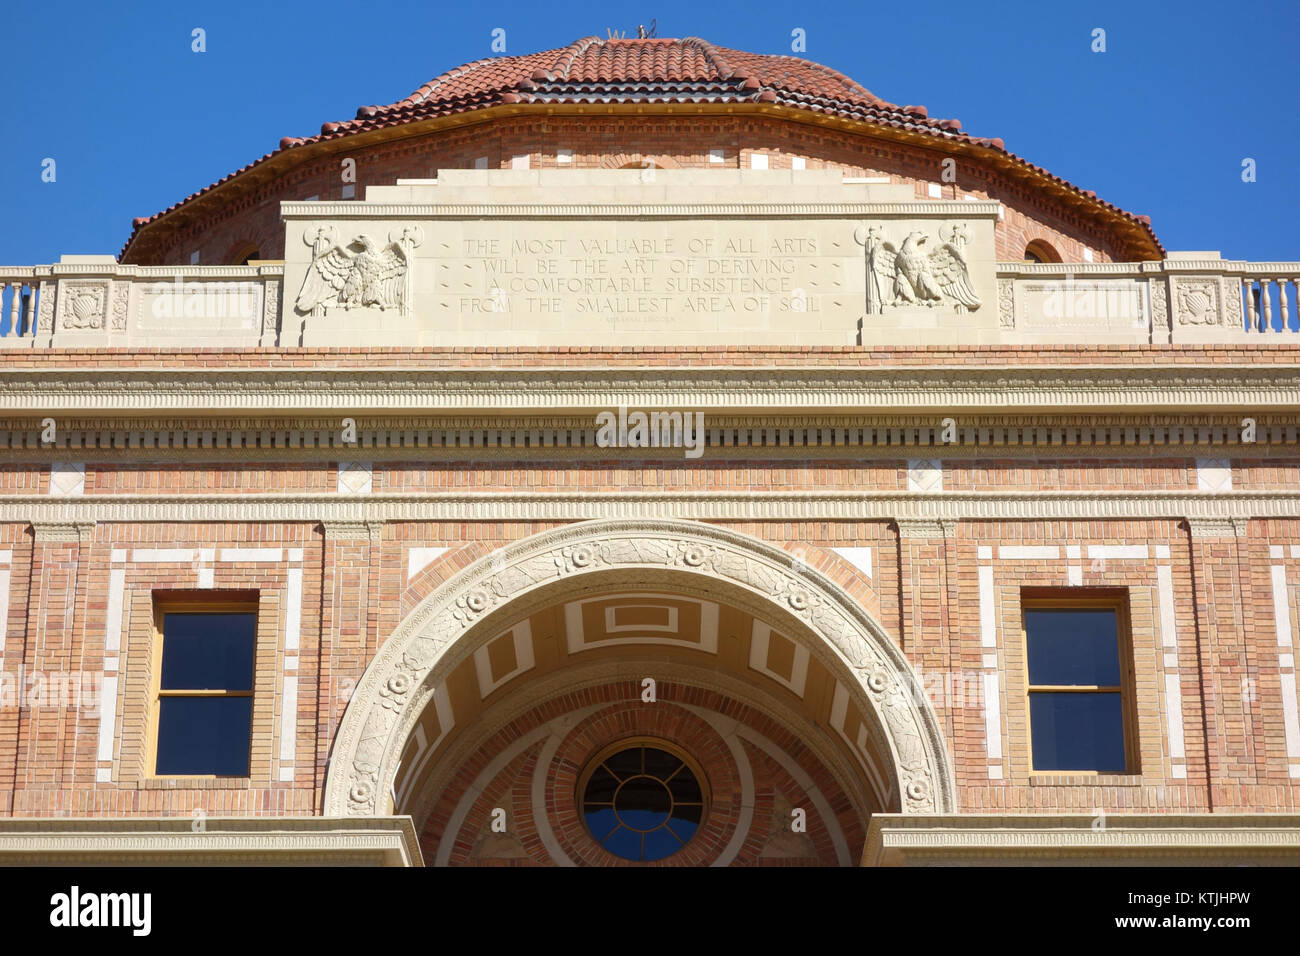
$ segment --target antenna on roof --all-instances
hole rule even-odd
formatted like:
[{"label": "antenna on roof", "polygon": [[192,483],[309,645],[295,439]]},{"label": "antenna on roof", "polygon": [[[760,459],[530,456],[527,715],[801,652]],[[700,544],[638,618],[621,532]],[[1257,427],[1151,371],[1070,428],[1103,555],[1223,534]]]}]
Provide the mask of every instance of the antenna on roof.
[{"label": "antenna on roof", "polygon": [[638,25],[638,38],[654,38],[657,34],[657,18],[651,20],[649,28],[643,25]]}]

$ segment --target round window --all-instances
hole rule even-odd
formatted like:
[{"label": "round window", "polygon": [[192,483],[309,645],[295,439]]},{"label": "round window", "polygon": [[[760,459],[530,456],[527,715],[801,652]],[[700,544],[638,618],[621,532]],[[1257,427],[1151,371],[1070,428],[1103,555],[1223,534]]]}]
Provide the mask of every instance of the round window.
[{"label": "round window", "polygon": [[587,828],[594,840],[612,855],[638,862],[658,861],[676,852],[692,839],[702,820],[705,804],[701,774],[670,746],[658,741],[623,741],[601,753],[591,762],[580,784],[581,812]]}]

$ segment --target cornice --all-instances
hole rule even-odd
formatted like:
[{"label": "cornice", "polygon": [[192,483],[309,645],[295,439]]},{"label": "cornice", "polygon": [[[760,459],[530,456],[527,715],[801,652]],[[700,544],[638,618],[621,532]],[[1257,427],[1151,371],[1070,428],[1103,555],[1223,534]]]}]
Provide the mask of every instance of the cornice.
[{"label": "cornice", "polygon": [[200,829],[189,815],[184,817],[72,818],[11,818],[0,820],[0,863],[119,862],[125,859],[172,863],[301,861],[306,862],[352,861],[417,866],[423,862],[410,817],[332,818],[328,817],[204,818]]},{"label": "cornice", "polygon": [[326,524],[328,534],[362,537],[374,532],[367,522],[442,521],[569,521],[595,519],[794,520],[852,520],[912,523],[918,533],[943,538],[945,521],[1060,520],[1187,520],[1235,534],[1231,519],[1300,518],[1300,491],[1261,490],[1224,492],[1160,491],[909,492],[895,491],[737,493],[700,491],[648,492],[548,492],[389,494],[88,495],[70,498],[0,495],[0,522],[72,528],[77,523],[189,522],[272,522]]},{"label": "cornice", "polygon": [[1150,857],[1252,852],[1262,854],[1300,855],[1300,814],[1171,814],[1167,815],[1107,813],[1100,817],[1095,814],[916,815],[878,814],[872,817],[863,857],[865,865],[949,856],[1025,857],[1098,856],[1127,853]]},{"label": "cornice", "polygon": [[[58,416],[56,442],[43,444],[37,422],[0,418],[0,445],[11,463],[67,460],[188,463],[212,460],[266,461],[403,460],[425,461],[667,460],[682,458],[681,447],[605,447],[598,445],[595,413],[564,415],[450,416],[360,415],[356,421],[356,442],[341,442],[341,416],[304,415],[287,420],[265,417],[202,419],[195,416],[137,419]],[[1256,442],[1241,442],[1241,415],[1203,414],[1092,415],[1065,413],[1002,415],[966,412],[954,420],[954,441],[944,441],[940,415],[713,414],[701,412],[703,452],[711,460],[751,460],[819,458],[896,461],[902,458],[936,457],[949,459],[1075,457],[1117,458],[1154,456],[1260,458],[1296,455],[1300,441],[1300,416],[1260,416],[1256,421]]]},{"label": "cornice", "polygon": [[849,413],[1068,410],[1240,409],[1244,412],[1300,410],[1300,367],[1246,362],[1232,365],[1059,367],[931,366],[830,369],[823,367],[756,368],[731,366],[624,369],[607,367],[440,369],[401,367],[378,369],[282,368],[98,369],[62,368],[0,370],[0,414],[42,417],[58,413],[87,415],[187,413],[194,416],[344,414],[558,413],[616,408],[670,408],[737,413],[782,410]]}]

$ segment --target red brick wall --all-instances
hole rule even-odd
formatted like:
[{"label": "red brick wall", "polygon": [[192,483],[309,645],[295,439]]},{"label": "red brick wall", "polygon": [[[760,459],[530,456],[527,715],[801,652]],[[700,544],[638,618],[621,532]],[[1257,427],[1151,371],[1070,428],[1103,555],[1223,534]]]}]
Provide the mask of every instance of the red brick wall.
[{"label": "red brick wall", "polygon": [[[1006,777],[990,780],[981,702],[938,693],[934,701],[956,764],[961,810],[1003,809],[1290,810],[1300,808],[1300,788],[1288,775],[1269,565],[1284,560],[1292,585],[1300,580],[1296,559],[1270,559],[1268,545],[1300,543],[1300,522],[1252,520],[1241,538],[1193,538],[1180,521],[1023,521],[958,523],[948,539],[901,538],[889,522],[733,522],[735,529],[803,553],[808,564],[830,575],[885,627],[923,677],[936,673],[978,674],[981,659],[977,548],[1053,544],[1062,552],[1055,561],[994,560]],[[0,807],[19,816],[89,813],[186,813],[199,806],[212,813],[313,813],[319,806],[326,759],[352,684],[399,621],[453,572],[504,545],[553,527],[545,522],[399,522],[386,525],[380,537],[323,535],[319,526],[241,524],[101,524],[83,541],[32,541],[30,529],[17,523],[0,528],[0,547],[13,550],[4,668],[8,672],[101,674],[104,666],[105,608],[111,551],[124,548],[302,547],[304,552],[297,776],[285,784],[274,777],[275,721],[267,721],[250,787],[234,790],[190,788],[183,783],[156,789],[140,777],[142,678],[150,593],[157,588],[194,588],[198,579],[192,565],[130,567],[126,590],[134,602],[122,640],[123,711],[117,724],[122,740],[114,783],[96,783],[98,718],[79,707],[0,708]],[[1066,585],[1069,564],[1081,564],[1081,585],[1125,588],[1130,596],[1139,687],[1141,775],[1127,780],[1051,782],[1028,774],[1018,624],[1021,587]],[[1167,757],[1157,611],[1154,606],[1156,546],[1168,547],[1174,584],[1187,777],[1174,779]],[[214,588],[257,588],[282,620],[285,567],[215,563]],[[1098,562],[1067,560],[1065,546],[1145,545],[1148,559]],[[451,549],[428,570],[406,582],[406,548],[433,545]],[[877,549],[871,580],[830,552],[829,548],[866,545]],[[531,468],[537,489],[577,486],[574,471]],[[1001,489],[1032,490],[1043,486],[1030,467],[1002,473]],[[162,486],[203,494],[205,482],[181,480],[175,466],[158,465]],[[273,645],[262,660],[272,673],[284,660]],[[261,706],[275,707],[273,685],[259,685]],[[811,472],[793,487],[814,487]],[[1181,474],[1187,463],[1173,462],[1170,474]],[[113,468],[91,469],[96,482]],[[1152,480],[1134,472],[1132,487]],[[763,487],[763,481],[747,480],[738,487]],[[1293,620],[1300,617],[1291,591]],[[885,471],[896,480],[897,462]]]}]

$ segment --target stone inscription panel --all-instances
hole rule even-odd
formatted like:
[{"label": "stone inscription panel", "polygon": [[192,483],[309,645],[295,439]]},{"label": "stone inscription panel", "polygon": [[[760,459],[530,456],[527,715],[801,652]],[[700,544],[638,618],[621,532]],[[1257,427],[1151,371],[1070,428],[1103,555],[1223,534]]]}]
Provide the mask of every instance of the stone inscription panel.
[{"label": "stone inscription panel", "polygon": [[827,324],[846,329],[861,311],[861,264],[850,224],[837,232],[826,224],[676,221],[664,223],[512,223],[507,229],[468,223],[429,244],[432,286],[417,282],[416,305],[478,328],[518,328],[556,321],[568,329],[598,331],[825,328]]}]

